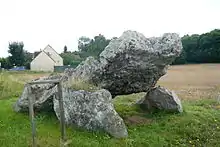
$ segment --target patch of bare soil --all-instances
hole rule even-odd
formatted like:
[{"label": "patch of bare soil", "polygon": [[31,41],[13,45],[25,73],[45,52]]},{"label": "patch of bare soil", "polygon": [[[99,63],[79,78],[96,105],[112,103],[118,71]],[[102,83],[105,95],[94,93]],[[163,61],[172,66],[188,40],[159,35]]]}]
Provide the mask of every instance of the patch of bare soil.
[{"label": "patch of bare soil", "polygon": [[165,75],[159,80],[157,85],[160,85],[165,87],[171,90],[174,90],[180,98],[181,99],[195,99],[212,98],[216,98],[220,93],[220,64],[197,64],[195,65],[186,65],[170,66],[170,67],[166,75]]},{"label": "patch of bare soil", "polygon": [[135,116],[131,116],[124,119],[126,124],[131,125],[139,125],[148,124],[152,123],[152,121],[154,120],[150,119],[144,117],[138,116],[133,115]]}]

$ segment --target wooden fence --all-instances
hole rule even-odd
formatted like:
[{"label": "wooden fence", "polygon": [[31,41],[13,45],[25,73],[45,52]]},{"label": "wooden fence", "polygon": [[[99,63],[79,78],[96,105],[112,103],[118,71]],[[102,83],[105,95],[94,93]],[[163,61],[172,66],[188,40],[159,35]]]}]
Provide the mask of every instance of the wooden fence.
[{"label": "wooden fence", "polygon": [[[57,91],[58,91],[55,96],[58,97],[59,102],[60,116],[60,123],[61,135],[60,146],[63,147],[68,145],[67,141],[66,140],[65,123],[65,119],[63,103],[62,86],[62,81],[60,80],[45,80],[43,81],[35,81],[28,83],[27,84],[28,91],[29,95],[32,95],[31,86],[31,85],[38,84],[53,84],[57,85]],[[28,98],[29,102],[29,113],[31,122],[32,132],[32,145],[33,147],[37,147],[36,134],[36,127],[34,119],[34,100],[36,99],[32,97],[34,96],[31,96]]]}]

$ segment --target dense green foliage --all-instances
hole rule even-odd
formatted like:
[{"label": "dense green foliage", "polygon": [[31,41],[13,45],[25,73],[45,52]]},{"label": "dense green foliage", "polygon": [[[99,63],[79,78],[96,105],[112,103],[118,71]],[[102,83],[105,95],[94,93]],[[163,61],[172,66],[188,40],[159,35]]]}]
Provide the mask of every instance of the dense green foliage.
[{"label": "dense green foliage", "polygon": [[99,34],[99,35],[94,37],[94,39],[91,39],[87,37],[83,37],[83,36],[79,38],[78,45],[78,47],[81,58],[85,58],[84,59],[89,56],[98,57],[98,56],[105,48],[105,47],[109,44],[110,40],[105,38],[103,35]]},{"label": "dense green foliage", "polygon": [[183,36],[182,39],[183,50],[182,54],[178,57],[174,63],[175,64],[194,63],[220,63],[220,30],[218,29],[217,29],[210,31],[210,32],[199,35],[198,34],[188,35]]},{"label": "dense green foliage", "polygon": [[23,46],[24,48],[24,46],[23,42],[11,42],[13,43],[9,43],[9,47],[7,48],[9,48],[8,53],[10,53],[9,60],[11,64],[18,66],[23,66],[24,64],[25,58]]},{"label": "dense green foliage", "polygon": [[13,66],[12,65],[10,62],[8,57],[6,58],[0,58],[1,67],[7,69],[8,69]]},{"label": "dense green foliage", "polygon": [[70,65],[74,67],[75,67],[89,56],[93,56],[93,57],[97,58],[99,54],[103,51],[105,47],[109,44],[110,40],[105,38],[103,35],[99,34],[100,35],[96,36],[92,39],[89,38],[84,36],[80,37],[78,41],[78,51],[70,52],[72,51],[67,51],[67,47],[65,45],[63,53],[60,54],[64,61],[64,65]]},{"label": "dense green foliage", "polygon": [[71,65],[75,67],[77,65],[83,60],[79,55],[80,54],[78,54],[74,52],[64,52],[66,53],[61,53],[60,55],[63,59],[63,64],[66,65]]},{"label": "dense green foliage", "polygon": [[30,63],[32,60],[32,54],[25,50],[24,51],[24,46],[23,42],[11,42],[10,44],[9,42],[8,52],[10,55],[8,57],[4,58],[0,58],[1,66],[3,68],[8,69],[14,66],[25,66],[28,70],[30,67]]},{"label": "dense green foliage", "polygon": [[24,54],[24,61],[23,66],[27,67],[26,68],[26,69],[30,69],[30,64],[33,59],[33,54],[27,51],[25,51]]}]

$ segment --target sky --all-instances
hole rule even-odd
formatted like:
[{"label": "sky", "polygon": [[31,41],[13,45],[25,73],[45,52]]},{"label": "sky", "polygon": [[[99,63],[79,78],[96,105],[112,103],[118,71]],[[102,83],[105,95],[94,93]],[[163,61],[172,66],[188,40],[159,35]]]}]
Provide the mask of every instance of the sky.
[{"label": "sky", "polygon": [[177,33],[181,36],[188,34],[199,34],[211,31],[211,30],[220,28],[220,0],[0,0],[0,57],[4,57],[8,56],[7,50],[9,42],[16,41],[23,41],[24,45],[24,49],[30,52],[39,51],[49,44],[60,54],[63,50],[64,45],[66,45],[70,51],[77,50],[77,41],[80,36],[86,36],[91,38],[98,34],[102,34],[108,38],[119,37],[125,30],[133,30],[142,33],[147,37],[158,36],[168,32]]}]

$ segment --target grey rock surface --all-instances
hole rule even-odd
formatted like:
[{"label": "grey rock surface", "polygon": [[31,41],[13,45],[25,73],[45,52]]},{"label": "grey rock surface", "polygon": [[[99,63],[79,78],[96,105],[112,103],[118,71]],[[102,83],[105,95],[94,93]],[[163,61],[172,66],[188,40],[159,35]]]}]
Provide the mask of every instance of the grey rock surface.
[{"label": "grey rock surface", "polygon": [[[34,84],[36,85],[31,85],[31,93],[28,92],[28,88],[26,84],[24,87],[24,89],[21,95],[14,105],[13,107],[14,111],[19,112],[28,112],[29,110],[29,103],[28,98],[32,98],[34,102],[34,107],[35,111],[53,111],[53,97],[57,91],[57,86],[54,84]],[[43,77],[32,81],[42,81],[47,80],[58,79],[62,77],[58,75],[54,75],[56,76]]]},{"label": "grey rock surface", "polygon": [[[73,124],[77,125],[77,126],[85,128],[89,130],[103,130],[113,136],[117,138],[124,138],[128,136],[127,129],[122,119],[115,110],[112,101],[112,97],[109,91],[103,89],[95,92],[87,92],[83,90],[77,91],[67,87],[63,83],[63,98],[64,102],[65,122],[70,125]],[[22,94],[16,102],[13,107],[15,112],[29,112],[29,103],[28,98],[32,98],[34,102],[34,110],[39,112],[43,112],[47,111],[51,112],[55,112],[59,120],[60,118],[59,104],[56,96],[55,96],[58,91],[56,84],[36,84],[31,86],[32,93],[29,93],[27,85],[25,86]],[[51,76],[33,80],[36,81],[41,81],[55,79],[60,79],[62,76]],[[64,82],[67,80],[65,78]]]},{"label": "grey rock surface", "polygon": [[148,110],[155,110],[155,109],[159,110],[163,110],[171,112],[183,112],[183,110],[182,106],[181,101],[176,94],[172,91],[171,91],[159,86],[154,88],[147,93],[144,98],[140,99],[137,103],[137,104],[141,105],[142,108]]},{"label": "grey rock surface", "polygon": [[99,67],[100,63],[92,57],[88,57],[85,61],[83,61],[80,65],[76,67],[74,74],[74,77],[84,80],[88,80],[90,79],[92,75],[91,73],[94,73],[98,68],[99,70]]},{"label": "grey rock surface", "polygon": [[[65,120],[66,124],[74,124],[80,127],[87,128],[85,129],[92,130],[103,130],[110,134],[111,135],[117,138],[124,138],[128,136],[127,128],[126,127],[123,120],[118,114],[115,110],[112,101],[111,93],[106,90],[102,89],[95,92],[87,92],[83,90],[79,91],[75,91],[69,88],[65,88],[67,89],[63,89],[64,106]],[[60,113],[58,100],[55,98],[53,104],[54,102],[54,109],[57,116],[60,120]]]},{"label": "grey rock surface", "polygon": [[147,38],[142,34],[135,31],[129,31],[124,32],[119,38],[112,40],[109,44],[100,55],[99,61],[94,59],[95,58],[90,57],[83,63],[78,66],[72,73],[72,77],[77,77],[88,80],[90,82],[98,85],[101,87],[110,91],[113,97],[117,95],[121,95],[142,92],[146,92],[150,90],[156,84],[160,77],[165,74],[168,66],[176,57],[180,55],[182,48],[181,38],[177,34],[173,33],[167,33],[160,37]]}]

